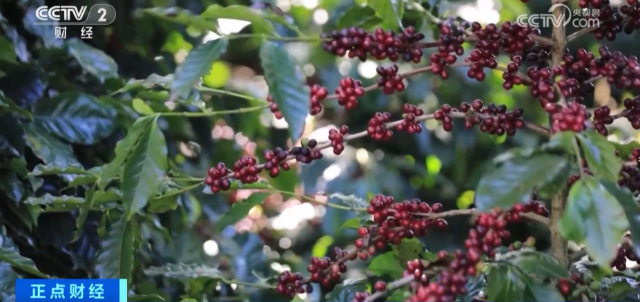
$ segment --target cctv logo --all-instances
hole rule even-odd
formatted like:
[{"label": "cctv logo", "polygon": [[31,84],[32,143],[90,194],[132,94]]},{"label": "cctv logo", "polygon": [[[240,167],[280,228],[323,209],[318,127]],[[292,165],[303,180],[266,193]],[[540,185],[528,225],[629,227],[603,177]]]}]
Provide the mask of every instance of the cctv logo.
[{"label": "cctv logo", "polygon": [[54,6],[50,7],[46,6],[40,6],[36,11],[36,18],[42,21],[61,21],[61,17],[63,21],[79,22],[82,21],[87,10],[87,6],[83,6],[79,7],[75,6]]}]

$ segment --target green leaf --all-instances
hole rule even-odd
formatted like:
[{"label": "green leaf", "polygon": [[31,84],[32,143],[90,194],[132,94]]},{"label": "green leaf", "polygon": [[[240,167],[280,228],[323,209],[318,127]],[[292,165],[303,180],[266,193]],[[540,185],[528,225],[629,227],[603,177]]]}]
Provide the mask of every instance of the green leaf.
[{"label": "green leaf", "polygon": [[73,151],[71,145],[67,144],[50,134],[38,124],[30,123],[23,126],[26,133],[27,143],[37,157],[39,157],[46,164],[57,162],[77,162],[73,154]]},{"label": "green leaf", "polygon": [[576,138],[576,133],[569,131],[563,131],[554,134],[551,136],[548,143],[542,145],[541,150],[561,150],[566,152],[570,154],[575,154],[575,151],[573,143]]},{"label": "green leaf", "polygon": [[566,172],[565,168],[569,163],[564,157],[545,154],[539,154],[529,158],[515,158],[504,163],[498,168],[485,174],[479,183],[475,193],[475,204],[478,209],[482,211],[487,211],[495,207],[508,208],[516,204],[529,201],[532,191],[538,187],[542,187],[546,184],[556,179],[560,173]]},{"label": "green leaf", "polygon": [[201,77],[207,75],[211,69],[212,64],[226,51],[228,41],[225,39],[217,39],[206,43],[197,47],[189,53],[185,60],[176,70],[171,88],[172,92],[181,96],[188,94],[191,89]]},{"label": "green leaf", "polygon": [[626,188],[621,188],[615,183],[603,181],[602,184],[610,194],[611,193],[621,206],[625,214],[629,224],[629,230],[631,234],[633,243],[635,250],[640,250],[640,205],[634,198],[633,193]]},{"label": "green leaf", "polygon": [[224,7],[215,4],[208,7],[200,16],[208,19],[212,19],[216,20],[220,18],[242,20],[250,22],[255,33],[266,34],[271,35],[275,33],[275,30],[272,24],[257,10],[246,6],[236,5],[232,5]]},{"label": "green leaf", "polygon": [[151,74],[145,79],[130,79],[125,86],[112,93],[111,95],[114,95],[133,91],[150,90],[158,87],[164,89],[169,90],[172,83],[174,79],[174,75],[170,74],[163,76],[156,74]]},{"label": "green leaf", "polygon": [[118,219],[113,223],[101,240],[100,244],[100,248],[95,260],[95,269],[100,279],[126,279],[131,280],[134,263],[134,244],[133,229],[132,224],[136,222],[134,220],[128,221],[125,213],[122,213]]},{"label": "green leaf", "polygon": [[[243,184],[237,181],[233,181],[232,180],[231,185],[229,190],[246,189],[274,189],[267,183],[259,181],[255,183],[247,184]],[[209,195],[214,194],[209,186],[205,186],[203,189],[202,193]]]},{"label": "green leaf", "polygon": [[303,132],[306,118],[309,113],[309,90],[300,71],[296,66],[292,57],[287,53],[286,49],[270,42],[265,42],[262,46],[260,52],[260,56],[265,78],[269,88],[269,93],[277,105],[287,123],[290,136],[293,141],[298,141]]},{"label": "green leaf", "polygon": [[13,267],[17,268],[30,274],[42,278],[49,278],[49,276],[39,271],[34,262],[30,259],[20,255],[14,248],[4,246],[0,248],[0,261],[7,262]]},{"label": "green leaf", "polygon": [[615,148],[619,153],[620,158],[628,158],[632,153],[633,149],[635,149],[640,148],[640,142],[636,141],[632,141],[625,144],[615,143],[617,142],[611,142]]},{"label": "green leaf", "polygon": [[7,169],[0,169],[0,190],[10,199],[17,203],[21,201],[25,193],[24,185],[16,173],[11,170]]},{"label": "green leaf", "polygon": [[331,198],[336,198],[343,202],[345,204],[354,209],[362,209],[367,207],[369,203],[365,200],[355,195],[346,195],[339,193],[335,193],[328,196]]},{"label": "green leaf", "polygon": [[625,214],[623,208],[609,191],[592,176],[584,175],[570,188],[567,205],[559,225],[560,232],[566,239],[575,241],[579,244],[584,244],[590,256],[600,265],[608,267],[616,252],[618,243],[629,226],[627,219],[621,219]]},{"label": "green leaf", "polygon": [[528,273],[544,279],[545,278],[569,278],[568,271],[560,266],[554,258],[547,254],[535,251],[525,250],[518,252],[516,256],[509,261]]},{"label": "green leaf", "polygon": [[397,257],[397,252],[391,251],[375,256],[370,263],[367,269],[372,272],[377,276],[381,277],[386,274],[390,276],[395,279],[402,277],[403,272],[404,268],[400,266],[399,261]]},{"label": "green leaf", "polygon": [[367,18],[375,17],[375,11],[369,6],[354,5],[349,8],[337,19],[335,27],[338,29],[344,29],[353,26],[359,25]]},{"label": "green leaf", "polygon": [[361,225],[360,221],[362,220],[358,217],[356,217],[345,221],[342,225],[341,228],[348,228],[359,229]]},{"label": "green leaf", "polygon": [[118,77],[118,67],[115,61],[101,50],[95,48],[85,43],[81,40],[76,38],[73,38],[65,40],[65,46],[70,55],[74,57],[83,69],[90,74],[98,78],[102,82],[110,78],[114,78]]},{"label": "green leaf", "polygon": [[356,292],[365,292],[367,289],[366,278],[360,278],[356,279],[347,279],[341,284],[336,286],[333,291],[329,293],[326,301],[331,302],[338,302],[353,301]]},{"label": "green leaf", "polygon": [[637,293],[637,289],[633,287],[625,280],[621,282],[616,282],[610,285],[607,294],[608,301],[625,301],[625,296],[629,294]]},{"label": "green leaf", "polygon": [[173,189],[175,190],[170,190],[166,191],[163,195],[159,196],[161,198],[152,198],[149,204],[147,211],[151,213],[162,213],[175,210],[178,205],[178,199],[180,196],[180,194],[171,194],[174,192],[181,191],[177,189]]},{"label": "green leaf", "polygon": [[152,277],[159,276],[163,276],[168,278],[185,279],[201,278],[202,277],[217,279],[222,279],[219,269],[199,264],[167,264],[160,267],[150,267],[144,270],[144,274]]},{"label": "green leaf", "polygon": [[216,223],[214,229],[218,232],[222,231],[226,227],[234,224],[238,222],[247,216],[250,210],[255,206],[263,203],[265,199],[268,195],[268,193],[252,193],[247,200],[238,201],[234,203],[230,210],[223,214],[220,218]]},{"label": "green leaf", "polygon": [[155,116],[148,116],[137,119],[129,130],[125,138],[118,142],[115,149],[115,158],[104,167],[99,185],[100,189],[104,190],[110,181],[118,175],[122,167],[129,157],[133,149],[139,141],[144,133],[151,123],[156,123],[157,117]]},{"label": "green leaf", "polygon": [[94,144],[110,135],[116,127],[115,120],[117,113],[115,109],[99,100],[91,95],[87,94],[72,92],[67,92],[50,99],[45,99],[39,102],[34,110],[34,119],[33,123],[45,129],[50,133],[73,143],[89,145]]},{"label": "green leaf", "polygon": [[368,4],[375,12],[376,16],[380,18],[383,22],[382,27],[387,30],[391,29],[392,30],[403,29],[402,22],[402,18],[404,14],[404,1],[400,0],[369,0]]},{"label": "green leaf", "polygon": [[84,198],[77,197],[73,196],[64,195],[60,196],[54,196],[48,193],[40,197],[28,197],[24,202],[25,204],[32,205],[44,206],[50,211],[60,208],[77,208],[81,206],[84,202]]},{"label": "green leaf", "polygon": [[153,302],[166,301],[164,298],[158,295],[154,294],[140,294],[136,295],[128,296],[127,299],[128,302],[145,302],[145,301],[149,302]]},{"label": "green leaf", "polygon": [[79,163],[75,161],[54,161],[56,162],[51,162],[45,165],[39,164],[27,175],[34,176],[56,175],[63,174],[78,174],[93,175],[85,170],[83,166]]},{"label": "green leaf", "polygon": [[524,292],[526,288],[526,283],[521,280],[519,275],[513,270],[513,268],[507,265],[495,265],[497,266],[492,266],[487,277],[487,281],[488,285],[486,291],[488,297],[488,301],[523,301]]},{"label": "green leaf", "polygon": [[400,265],[405,265],[409,261],[420,258],[420,255],[426,250],[422,243],[416,237],[411,239],[404,239],[397,245],[392,246],[397,255]]},{"label": "green leaf", "polygon": [[[2,262],[0,265],[0,298],[4,298],[3,302],[4,301],[15,301],[15,287],[16,279],[18,278],[18,274],[12,269],[9,263]],[[13,300],[9,300],[7,296],[13,296]]]},{"label": "green leaf", "polygon": [[134,98],[132,102],[132,106],[135,111],[143,115],[152,115],[155,113],[151,107],[145,103],[142,99],[138,98]]},{"label": "green leaf", "polygon": [[160,191],[166,171],[168,167],[166,139],[154,119],[141,135],[137,143],[133,148],[124,166],[121,182],[121,190],[123,194],[123,202],[126,212],[127,220],[131,219],[133,215],[146,206],[150,198],[160,193]]},{"label": "green leaf", "polygon": [[86,221],[86,219],[93,204],[94,196],[97,186],[95,182],[85,194],[85,201],[82,205],[79,211],[78,217],[76,219],[76,230],[74,233],[74,242],[79,239],[83,229],[84,229],[84,225]]},{"label": "green leaf", "polygon": [[566,301],[564,297],[553,284],[542,284],[538,282],[533,281],[529,285],[529,290],[533,296],[535,301],[544,302]]},{"label": "green leaf", "polygon": [[10,112],[14,112],[26,117],[32,120],[32,116],[30,112],[21,108],[14,103],[14,101],[7,97],[5,95],[1,90],[0,93],[0,116],[4,113]]},{"label": "green leaf", "polygon": [[615,154],[615,149],[614,145],[601,135],[595,132],[587,132],[577,136],[580,141],[582,149],[585,155],[585,159],[590,170],[599,178],[611,181],[617,181],[619,173],[622,168],[622,163]]}]

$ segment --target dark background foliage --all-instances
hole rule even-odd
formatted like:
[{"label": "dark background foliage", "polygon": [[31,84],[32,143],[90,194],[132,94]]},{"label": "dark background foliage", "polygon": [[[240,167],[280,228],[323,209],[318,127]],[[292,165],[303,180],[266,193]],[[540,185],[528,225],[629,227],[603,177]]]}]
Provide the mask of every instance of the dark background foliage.
[{"label": "dark background foliage", "polygon": [[[262,21],[272,26],[278,35],[294,37],[297,30],[312,38],[343,25],[363,23],[372,28],[381,21],[363,10],[350,19],[345,12],[359,6],[359,1],[323,0],[314,5],[292,5],[286,12],[275,10],[270,5],[243,1],[171,0],[137,1],[103,1],[114,6],[118,14],[113,25],[93,28],[93,40],[80,40],[80,27],[69,27],[67,40],[55,39],[52,27],[32,26],[34,9],[42,5],[92,5],[95,1],[70,1],[4,0],[0,2],[0,75],[1,102],[7,98],[32,115],[32,121],[0,110],[0,219],[2,227],[2,247],[32,259],[38,274],[19,266],[15,272],[4,262],[0,262],[0,290],[5,301],[11,299],[16,274],[33,278],[43,274],[60,278],[104,277],[103,265],[97,256],[105,230],[119,219],[117,187],[107,188],[82,223],[80,205],[98,176],[100,167],[113,160],[116,143],[123,139],[140,113],[201,112],[203,107],[215,112],[257,106],[255,101],[198,91],[170,106],[167,78],[143,82],[146,87],[130,88],[128,80],[170,75],[188,52],[200,45],[213,24],[174,21],[172,8],[179,7],[192,13],[194,19],[211,5],[241,5],[262,8]],[[348,247],[355,239],[355,231],[341,226],[357,214],[332,207],[300,205],[300,198],[285,194],[273,194],[237,225],[219,229],[215,225],[241,193],[205,194],[199,187],[189,191],[195,178],[205,177],[207,169],[220,161],[231,164],[243,154],[259,154],[267,148],[292,146],[287,129],[273,119],[267,109],[248,113],[188,117],[177,115],[162,115],[157,122],[166,139],[170,170],[177,179],[164,179],[163,192],[178,192],[140,213],[131,291],[140,299],[197,299],[281,300],[273,291],[244,287],[242,283],[262,283],[285,268],[303,272],[310,257],[333,254],[333,247]],[[342,157],[330,157],[268,180],[275,189],[313,197],[325,195],[340,205],[346,199],[331,194],[355,195],[346,204],[383,192],[398,199],[412,198],[443,203],[447,209],[471,207],[477,182],[496,156],[512,148],[538,146],[542,138],[531,131],[523,131],[511,139],[497,138],[456,126],[451,134],[429,123],[421,135],[398,134],[391,142],[380,143],[365,139],[350,142]],[[389,96],[373,91],[362,98],[358,110],[348,112],[330,102],[321,116],[309,121],[304,134],[324,139],[328,126],[345,124],[355,131],[364,130],[370,117],[378,110],[400,115],[402,103],[416,104],[430,112],[445,103],[453,105],[476,99],[524,108],[526,119],[544,123],[547,117],[525,89],[502,90],[501,73],[490,73],[482,84],[468,79],[462,69],[454,72],[446,83],[428,73],[411,78],[406,92]],[[216,62],[202,84],[206,87],[224,89],[265,99],[267,92],[259,57],[260,39],[256,37],[230,40],[226,51]],[[341,77],[348,75],[362,79],[368,85],[375,80],[361,76],[357,60],[338,59],[322,50],[317,43],[286,43],[275,41],[291,52],[308,76],[308,83],[319,83],[333,90]],[[461,247],[471,220],[465,216],[451,219],[448,231],[422,240],[429,251]],[[212,268],[200,278],[175,280],[144,273],[148,267],[162,267],[171,262]],[[639,54],[638,35],[622,35],[615,42],[597,41],[588,36],[572,45],[570,52],[582,47],[595,51],[602,44],[629,54]],[[548,1],[532,1],[528,5],[515,0],[495,1],[502,22],[523,13],[548,11]],[[537,250],[549,249],[548,231],[532,223],[512,226],[513,240],[525,241],[529,236],[537,237]],[[597,84],[594,98],[586,100],[589,106],[612,104],[630,95],[610,88],[606,82]],[[437,32],[433,23],[415,11],[406,11],[404,25],[414,25],[432,41]],[[441,3],[425,1],[424,6],[445,12],[473,2],[453,1]],[[625,124],[615,128],[614,137],[619,141],[636,140],[637,134]],[[313,22],[320,9],[329,16],[325,24]],[[364,264],[355,264],[352,277],[364,276]],[[220,275],[238,281],[232,285],[217,282]],[[239,34],[253,34],[257,27],[245,26]],[[125,86],[126,93],[115,93]]]}]

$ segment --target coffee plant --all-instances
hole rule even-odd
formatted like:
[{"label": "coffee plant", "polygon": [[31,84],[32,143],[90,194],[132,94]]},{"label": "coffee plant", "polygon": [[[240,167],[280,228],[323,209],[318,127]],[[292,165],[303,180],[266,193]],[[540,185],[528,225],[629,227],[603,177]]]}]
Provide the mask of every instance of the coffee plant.
[{"label": "coffee plant", "polygon": [[[0,3],[0,228],[0,300],[14,302],[16,278],[127,278],[130,301],[437,301],[638,301],[640,232],[640,149],[635,130],[640,129],[640,65],[637,59],[640,1],[580,0],[502,0],[501,23],[468,22],[455,14],[456,9],[470,3],[409,0],[371,0],[341,3],[310,1],[243,2],[179,1],[185,8],[159,6],[166,1],[112,2],[119,16],[111,26],[95,27],[93,39],[82,39],[79,27],[69,26],[64,40],[53,26],[34,25],[36,8],[50,1],[4,1]],[[592,14],[583,16],[600,25],[581,29],[554,23],[552,28],[529,27],[515,21],[519,13],[545,12],[556,3]],[[225,30],[231,19],[251,24],[240,30]],[[561,18],[565,8],[557,5],[550,13]]]}]

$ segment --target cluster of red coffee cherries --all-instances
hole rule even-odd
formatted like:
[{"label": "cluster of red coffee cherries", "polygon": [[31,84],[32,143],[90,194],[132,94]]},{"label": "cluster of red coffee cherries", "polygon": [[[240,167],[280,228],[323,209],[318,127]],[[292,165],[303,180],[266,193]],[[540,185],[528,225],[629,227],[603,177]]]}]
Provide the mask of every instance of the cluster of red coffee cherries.
[{"label": "cluster of red coffee cherries", "polygon": [[351,110],[357,107],[358,102],[357,98],[363,96],[365,92],[360,81],[354,79],[350,77],[347,77],[340,80],[339,85],[335,90],[335,92],[338,97],[338,101],[339,105],[344,106],[347,110]]},{"label": "cluster of red coffee cherries", "polygon": [[[495,247],[502,245],[502,240],[510,238],[510,234],[505,228],[507,222],[501,216],[503,212],[496,210],[489,213],[480,214],[475,223],[475,227],[469,231],[469,235],[464,244],[466,248],[466,252],[459,250],[456,251],[453,258],[446,269],[439,274],[438,278],[434,278],[430,280],[423,275],[420,263],[411,262],[407,264],[407,270],[404,275],[413,275],[419,285],[414,294],[408,301],[453,301],[457,295],[466,293],[465,287],[468,276],[475,276],[478,272],[477,267],[482,255],[492,258],[495,257]],[[440,251],[437,256],[441,259],[445,258],[447,254],[445,251]]]},{"label": "cluster of red coffee cherries", "polygon": [[421,46],[418,42],[424,38],[424,34],[417,32],[414,27],[407,27],[403,32],[397,33],[391,30],[385,31],[379,27],[371,34],[360,28],[352,27],[351,28],[335,31],[329,34],[324,34],[320,37],[326,40],[322,46],[324,50],[338,56],[343,56],[348,55],[349,58],[358,58],[362,61],[366,60],[369,55],[378,60],[388,59],[392,61],[396,61],[401,58],[407,62],[419,63],[423,54]]},{"label": "cluster of red coffee cherries", "polygon": [[405,87],[402,75],[398,74],[398,66],[395,64],[387,68],[380,66],[377,67],[376,71],[380,77],[378,80],[378,86],[382,88],[383,93],[389,95],[395,92],[399,92],[404,91]]},{"label": "cluster of red coffee cherries", "polygon": [[515,222],[520,221],[522,213],[534,213],[541,216],[545,217],[549,217],[549,212],[545,205],[537,200],[537,194],[533,193],[529,202],[525,204],[517,204],[511,209],[505,213],[504,219],[508,222]]},{"label": "cluster of red coffee cherries", "polygon": [[210,186],[212,192],[216,193],[217,192],[227,190],[230,188],[231,184],[230,180],[227,177],[230,171],[224,163],[218,163],[215,167],[211,167],[208,171],[208,175],[205,180],[206,185]]},{"label": "cluster of red coffee cherries", "polygon": [[623,101],[623,104],[626,110],[627,110],[626,117],[631,124],[634,129],[640,129],[640,97],[635,97],[637,98],[631,99],[628,98]]},{"label": "cluster of red coffee cherries", "polygon": [[348,134],[348,128],[345,124],[338,129],[330,129],[328,139],[330,140],[334,155],[338,155],[342,153],[344,149],[344,139],[343,141],[344,136]]},{"label": "cluster of red coffee cherries", "polygon": [[463,55],[464,51],[462,45],[465,41],[464,36],[464,30],[470,26],[467,22],[460,23],[452,18],[449,18],[437,24],[440,30],[440,35],[438,41],[438,52],[431,54],[430,58],[431,70],[434,74],[438,74],[442,79],[446,79],[450,76],[445,66],[455,63],[457,60],[457,56]]},{"label": "cluster of red coffee cherries", "polygon": [[[609,125],[613,123],[614,119],[611,116],[611,112],[609,106],[601,106],[603,107],[596,108],[593,113],[593,121],[595,130],[602,135],[607,136],[609,132],[605,125]],[[640,129],[640,119],[637,124]]]},{"label": "cluster of red coffee cherries", "polygon": [[[481,113],[489,116],[483,118],[481,123],[480,130],[486,133],[498,135],[502,135],[506,133],[509,136],[513,136],[517,129],[525,128],[525,123],[521,118],[524,112],[521,108],[517,108],[512,111],[508,111],[505,105],[496,106],[495,104],[490,104],[484,109],[482,100],[476,100],[471,104],[471,108]],[[465,119],[472,125],[477,124],[477,120],[475,116],[472,118]],[[469,106],[464,106],[465,110]],[[468,127],[468,122],[464,125]],[[475,108],[483,108],[479,110]]]},{"label": "cluster of red coffee cherries", "polygon": [[458,112],[457,108],[453,108],[449,105],[447,104],[443,104],[440,109],[434,112],[434,119],[441,121],[442,121],[443,125],[443,129],[448,132],[452,131],[453,127],[453,120],[449,114],[452,112]]},{"label": "cluster of red coffee cherries", "polygon": [[262,168],[255,166],[257,165],[257,161],[255,157],[243,156],[233,164],[233,178],[241,181],[241,183],[253,183],[258,181],[258,175],[262,170]]},{"label": "cluster of red coffee cherries", "polygon": [[589,119],[589,115],[584,105],[574,102],[570,102],[567,107],[558,107],[552,115],[552,131],[556,132],[563,131],[567,131],[580,132],[586,129],[586,125],[585,122]]},{"label": "cluster of red coffee cherries", "polygon": [[617,270],[622,271],[627,268],[627,260],[637,262],[638,258],[635,253],[629,241],[623,241],[618,248],[615,258],[610,263],[611,267],[615,267]]},{"label": "cluster of red coffee cherries", "polygon": [[587,8],[590,4],[593,8],[597,8],[597,9],[601,8],[605,5],[609,5],[609,0],[579,0],[578,4],[580,8]]},{"label": "cluster of red coffee cherries", "polygon": [[274,151],[268,149],[263,151],[263,156],[266,162],[264,168],[270,171],[269,172],[271,177],[276,177],[280,174],[280,169],[287,171],[290,169],[290,165],[286,161],[288,156],[288,152],[281,149],[281,148],[277,147]]},{"label": "cluster of red coffee cherries", "polygon": [[368,123],[367,134],[373,139],[377,141],[386,141],[390,140],[393,135],[393,131],[386,126],[385,123],[390,122],[391,118],[391,113],[387,112],[382,113],[378,112],[370,119]]},{"label": "cluster of red coffee cherries", "polygon": [[278,284],[276,288],[277,292],[284,296],[292,298],[297,294],[302,293],[313,293],[313,287],[309,284],[305,285],[303,276],[299,273],[293,273],[286,271],[279,276],[278,280]]},{"label": "cluster of red coffee cherries", "polygon": [[403,106],[403,118],[402,123],[395,127],[399,131],[404,131],[411,134],[422,133],[422,128],[420,122],[415,118],[423,115],[424,111],[411,104],[405,103]]}]

